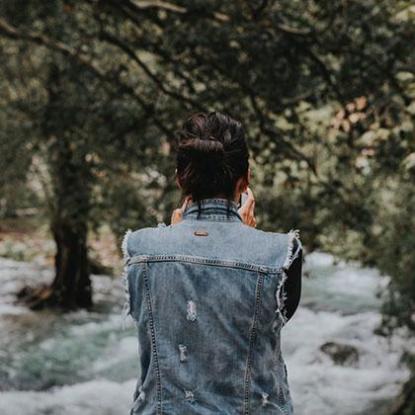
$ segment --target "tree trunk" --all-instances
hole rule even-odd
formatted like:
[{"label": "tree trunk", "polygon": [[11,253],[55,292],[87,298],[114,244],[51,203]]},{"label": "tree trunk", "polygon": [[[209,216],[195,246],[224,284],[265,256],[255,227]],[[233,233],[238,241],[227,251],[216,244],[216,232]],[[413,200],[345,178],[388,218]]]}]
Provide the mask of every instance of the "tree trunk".
[{"label": "tree trunk", "polygon": [[43,123],[43,131],[47,145],[47,154],[53,192],[53,199],[51,205],[51,231],[56,244],[55,267],[56,275],[51,285],[34,289],[23,289],[19,296],[33,309],[39,309],[47,307],[66,309],[87,308],[92,307],[92,294],[90,276],[90,269],[87,252],[87,240],[89,216],[90,212],[92,174],[87,162],[88,142],[73,129],[74,120],[69,117],[69,111],[65,111],[65,88],[67,84],[68,73],[63,70],[56,65],[51,65],[48,87],[49,102],[46,108]]},{"label": "tree trunk", "polygon": [[83,229],[75,229],[61,218],[57,218],[52,225],[52,230],[57,247],[57,251],[55,257],[55,268],[56,272],[54,280],[51,286],[52,291],[51,298],[55,304],[65,309],[88,308],[92,306],[92,296],[87,253],[87,227],[83,225]]},{"label": "tree trunk", "polygon": [[65,139],[61,139],[56,144],[55,160],[60,168],[54,170],[54,209],[50,229],[56,243],[55,266],[55,278],[50,286],[35,290],[25,296],[25,300],[32,309],[38,309],[50,307],[70,310],[78,308],[88,308],[92,306],[92,293],[90,277],[90,268],[88,259],[87,242],[90,190],[87,177],[84,170],[74,162],[69,143]]},{"label": "tree trunk", "polygon": [[75,230],[63,220],[57,219],[52,226],[52,230],[57,247],[57,251],[55,257],[55,277],[50,286],[40,287],[30,290],[24,288],[20,296],[24,296],[23,300],[28,304],[31,309],[37,310],[45,308],[57,308],[65,310],[73,310],[79,308],[90,308],[92,305],[92,293],[86,242],[86,230],[80,232]]},{"label": "tree trunk", "polygon": [[90,207],[90,189],[88,173],[86,167],[81,165],[72,151],[70,143],[64,138],[60,138],[53,144],[55,164],[56,168],[52,168],[54,193],[54,204],[50,229],[56,243],[55,266],[55,277],[51,285],[34,291],[27,296],[26,301],[33,310],[48,307],[70,310],[78,308],[88,308],[92,306],[92,294],[87,246],[88,222]]}]

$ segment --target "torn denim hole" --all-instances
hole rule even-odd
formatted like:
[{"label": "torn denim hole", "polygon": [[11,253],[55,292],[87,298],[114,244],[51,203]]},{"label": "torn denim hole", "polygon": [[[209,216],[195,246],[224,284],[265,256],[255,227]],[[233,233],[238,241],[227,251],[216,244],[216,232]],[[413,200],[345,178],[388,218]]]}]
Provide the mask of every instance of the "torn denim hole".
[{"label": "torn denim hole", "polygon": [[196,320],[197,316],[196,309],[196,305],[194,301],[190,300],[187,303],[187,319],[191,321],[192,321]]},{"label": "torn denim hole", "polygon": [[191,403],[195,402],[194,401],[194,394],[193,392],[189,390],[185,390],[185,399]]},{"label": "torn denim hole", "polygon": [[262,395],[262,406],[266,406],[269,401],[268,399],[269,395],[268,393],[263,392]]},{"label": "torn denim hole", "polygon": [[180,357],[180,361],[182,362],[187,361],[187,347],[185,345],[181,344],[179,344]]}]

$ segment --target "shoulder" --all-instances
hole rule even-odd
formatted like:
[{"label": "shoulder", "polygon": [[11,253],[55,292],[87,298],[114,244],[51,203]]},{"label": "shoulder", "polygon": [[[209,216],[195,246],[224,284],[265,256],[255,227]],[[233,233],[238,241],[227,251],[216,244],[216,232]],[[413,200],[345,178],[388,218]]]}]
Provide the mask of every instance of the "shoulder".
[{"label": "shoulder", "polygon": [[156,226],[145,227],[133,230],[134,229],[129,228],[126,230],[122,239],[121,246],[124,258],[128,258],[137,254],[139,249],[142,249],[144,243],[151,241],[156,235],[159,236],[165,229],[169,229],[171,225],[167,226],[165,223],[160,223]]},{"label": "shoulder", "polygon": [[288,269],[294,259],[299,255],[302,249],[302,245],[300,237],[300,231],[297,229],[292,229],[287,232],[266,231],[251,227],[246,231],[251,233],[249,238],[251,248],[258,250],[261,257],[269,258],[270,262],[280,267]]},{"label": "shoulder", "polygon": [[300,231],[297,229],[291,229],[290,231],[286,232],[265,231],[257,229],[253,229],[258,235],[266,240],[274,241],[274,243],[278,244],[285,247],[289,247],[295,250],[299,249],[302,247],[300,235]]}]

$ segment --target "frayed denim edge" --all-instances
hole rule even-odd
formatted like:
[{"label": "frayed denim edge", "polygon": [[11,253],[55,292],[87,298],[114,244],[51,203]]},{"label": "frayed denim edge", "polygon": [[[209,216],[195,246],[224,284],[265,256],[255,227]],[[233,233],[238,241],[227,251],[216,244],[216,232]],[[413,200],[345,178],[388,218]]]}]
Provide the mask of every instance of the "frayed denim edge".
[{"label": "frayed denim edge", "polygon": [[282,269],[282,271],[278,284],[275,296],[276,298],[277,306],[277,310],[275,311],[279,314],[281,321],[282,325],[286,325],[285,324],[287,320],[287,311],[285,307],[284,306],[287,298],[285,290],[283,288],[285,282],[287,278],[287,275],[285,269]]},{"label": "frayed denim edge", "polygon": [[[282,273],[278,285],[276,292],[277,310],[279,312],[283,326],[287,321],[287,308],[286,310],[285,305],[287,298],[287,294],[284,288],[284,284],[288,276],[287,272],[292,263],[297,257],[302,248],[302,244],[300,238],[300,231],[297,229],[291,229],[288,233],[288,241],[287,254],[284,263],[282,267]],[[295,238],[298,244],[297,249],[294,253],[293,251]]]},{"label": "frayed denim edge", "polygon": [[[288,242],[287,255],[285,260],[283,266],[284,269],[288,270],[291,264],[295,259],[298,255],[299,251],[302,249],[302,245],[300,239],[300,231],[297,229],[291,229],[288,233]],[[298,244],[296,252],[293,252],[294,244],[294,240],[296,239]]]},{"label": "frayed denim edge", "polygon": [[129,323],[131,323],[133,319],[131,313],[131,303],[128,278],[128,272],[129,262],[131,257],[128,251],[128,239],[132,232],[132,231],[129,227],[125,233],[122,241],[121,248],[123,256],[123,264],[122,279],[125,296],[125,300],[124,305],[122,311],[122,324],[124,329],[126,326],[127,319],[129,319]]}]

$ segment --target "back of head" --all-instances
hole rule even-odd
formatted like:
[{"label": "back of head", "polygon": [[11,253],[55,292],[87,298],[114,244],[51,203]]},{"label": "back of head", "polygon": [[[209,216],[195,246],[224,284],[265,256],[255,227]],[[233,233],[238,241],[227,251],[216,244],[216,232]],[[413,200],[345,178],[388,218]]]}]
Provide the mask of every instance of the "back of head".
[{"label": "back of head", "polygon": [[229,200],[233,198],[236,184],[239,178],[247,174],[249,163],[249,154],[242,124],[229,116],[218,112],[211,112],[207,113],[199,112],[191,115],[186,119],[177,134],[177,178],[184,196],[191,196],[193,201],[198,202],[202,199],[214,197],[221,195]]}]

